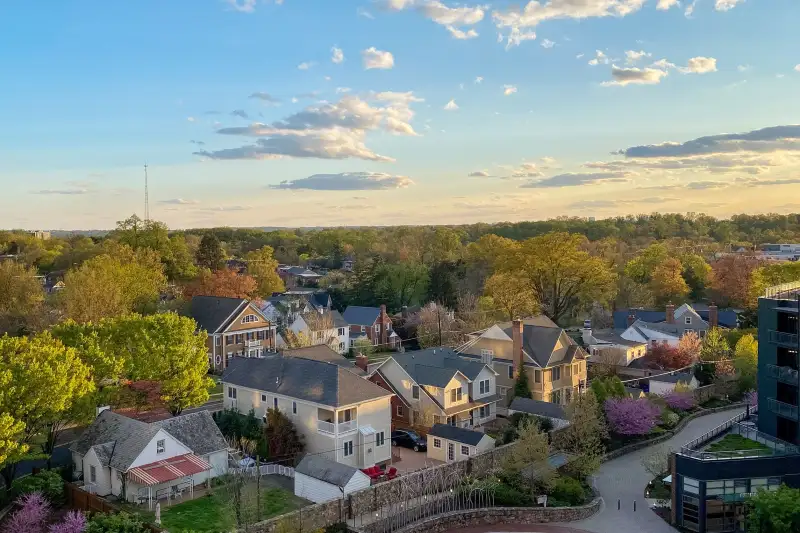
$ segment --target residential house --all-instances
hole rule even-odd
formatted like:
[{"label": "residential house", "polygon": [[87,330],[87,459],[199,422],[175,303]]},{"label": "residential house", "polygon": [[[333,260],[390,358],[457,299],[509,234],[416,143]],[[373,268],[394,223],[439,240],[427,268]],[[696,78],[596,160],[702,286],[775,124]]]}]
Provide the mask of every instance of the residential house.
[{"label": "residential house", "polygon": [[213,370],[220,371],[225,369],[233,356],[246,357],[260,357],[277,349],[276,326],[267,318],[253,301],[241,298],[225,298],[210,296],[194,296],[191,301],[190,316],[196,321],[198,330],[205,330],[208,334],[207,346],[210,366]]},{"label": "residential house", "polygon": [[526,319],[496,324],[488,328],[469,335],[469,340],[457,350],[462,357],[483,362],[491,366],[497,375],[497,385],[499,397],[498,408],[507,406],[519,371],[525,370],[533,399],[565,405],[587,385],[586,352],[561,328],[543,315]]},{"label": "residential house", "polygon": [[355,341],[361,338],[367,338],[375,346],[379,346],[383,349],[395,349],[401,346],[401,341],[399,337],[393,330],[391,319],[387,314],[385,305],[378,307],[348,306],[343,313],[343,317],[350,327],[349,337],[351,348]]},{"label": "residential house", "polygon": [[314,345],[327,345],[342,355],[350,349],[349,337],[350,327],[339,312],[335,310],[323,310],[321,307],[319,311],[312,311],[298,315],[296,319],[292,322],[288,329],[296,335],[303,335]]},{"label": "residential house", "polygon": [[569,421],[565,412],[562,406],[551,402],[547,402],[521,397],[515,397],[509,406],[508,411],[509,415],[520,413],[549,419],[553,424],[553,429],[559,429],[569,425]]},{"label": "residential house", "polygon": [[461,427],[476,427],[495,419],[497,402],[496,385],[497,373],[481,361],[468,361],[451,349],[440,347],[423,350],[394,354],[381,363],[370,375],[370,380],[397,395],[392,414],[395,427],[410,426],[426,428],[438,423],[444,423]]},{"label": "residential house", "polygon": [[283,357],[297,357],[334,364],[346,369],[362,377],[367,377],[367,369],[359,364],[358,358],[350,360],[326,345],[315,345],[306,347],[291,349],[285,349],[279,352]]},{"label": "residential house", "polygon": [[297,266],[279,265],[277,272],[283,281],[287,289],[293,289],[299,287],[316,287],[319,280],[323,275],[301,266]]},{"label": "residential house", "polygon": [[288,416],[304,439],[306,452],[324,456],[331,460],[362,469],[391,460],[390,441],[391,422],[390,403],[392,393],[357,375],[351,370],[330,362],[288,356],[275,355],[261,359],[234,358],[221,378],[224,386],[223,406],[246,413],[253,409],[257,417],[265,417],[268,409],[277,408]]},{"label": "residential house", "polygon": [[694,375],[690,373],[685,373],[676,372],[669,374],[658,375],[649,378],[649,392],[652,394],[664,395],[674,391],[676,387],[679,383],[693,390],[700,386]]},{"label": "residential house", "polygon": [[324,291],[310,290],[293,290],[282,293],[275,294],[263,302],[260,308],[266,317],[280,328],[288,328],[300,314],[316,311],[330,311],[332,307],[332,302],[328,293]]},{"label": "residential house", "polygon": [[201,411],[151,423],[142,422],[107,409],[103,411],[71,446],[74,471],[81,477],[87,490],[102,496],[112,495],[131,502],[156,501],[180,493],[191,492],[195,486],[228,472],[228,444],[208,411]]},{"label": "residential house", "polygon": [[325,457],[317,455],[305,455],[295,469],[294,482],[294,491],[295,495],[315,503],[322,503],[328,501],[340,499],[350,494],[370,487],[371,483],[370,477],[359,469],[354,467],[333,461]]},{"label": "residential house", "polygon": [[639,358],[644,357],[647,352],[647,343],[643,341],[624,339],[619,332],[610,329],[596,330],[589,328],[582,328],[582,341],[589,354],[588,360],[590,364],[602,364],[626,367]]},{"label": "residential house", "polygon": [[635,322],[640,321],[642,325],[661,324],[667,324],[673,326],[667,329],[675,331],[678,338],[689,332],[696,332],[700,338],[705,336],[707,331],[714,327],[728,328],[732,329],[738,327],[738,313],[730,308],[721,310],[714,304],[709,305],[696,303],[697,304],[683,304],[677,308],[672,304],[668,304],[664,311],[654,310],[634,309],[620,310],[613,312],[614,330],[620,333],[629,329]]},{"label": "residential house", "polygon": [[475,455],[495,448],[495,440],[491,437],[482,432],[444,424],[435,424],[427,433],[427,458],[444,462],[452,462],[460,460],[466,460]]}]

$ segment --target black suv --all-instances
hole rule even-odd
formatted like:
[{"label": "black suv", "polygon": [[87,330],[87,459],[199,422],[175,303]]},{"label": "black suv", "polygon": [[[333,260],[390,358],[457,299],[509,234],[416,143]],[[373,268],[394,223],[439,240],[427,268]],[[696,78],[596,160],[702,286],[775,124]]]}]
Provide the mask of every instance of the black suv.
[{"label": "black suv", "polygon": [[411,430],[396,430],[391,433],[392,446],[400,446],[413,449],[415,452],[422,451],[426,451],[427,447],[427,441],[424,439],[415,432]]}]

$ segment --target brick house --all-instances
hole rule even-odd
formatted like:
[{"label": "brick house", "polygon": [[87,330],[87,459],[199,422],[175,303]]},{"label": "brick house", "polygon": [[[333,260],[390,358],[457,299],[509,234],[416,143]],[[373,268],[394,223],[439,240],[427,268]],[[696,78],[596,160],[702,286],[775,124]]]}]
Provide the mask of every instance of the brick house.
[{"label": "brick house", "polygon": [[344,320],[349,324],[350,332],[350,347],[352,347],[355,341],[361,338],[368,338],[374,346],[379,346],[385,349],[395,349],[400,346],[401,340],[393,329],[391,320],[386,311],[386,306],[381,304],[380,308],[374,307],[348,306],[343,313]]}]

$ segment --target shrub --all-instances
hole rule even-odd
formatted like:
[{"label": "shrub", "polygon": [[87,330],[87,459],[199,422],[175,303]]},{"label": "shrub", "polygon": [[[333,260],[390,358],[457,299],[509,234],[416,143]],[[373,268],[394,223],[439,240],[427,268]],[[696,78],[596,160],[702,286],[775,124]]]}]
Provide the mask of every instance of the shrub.
[{"label": "shrub", "polygon": [[334,524],[333,524],[324,528],[324,533],[348,533],[347,525],[343,522],[339,522]]},{"label": "shrub", "polygon": [[114,514],[96,514],[91,518],[84,533],[149,533],[149,531],[138,517],[124,512]]},{"label": "shrub", "polygon": [[48,533],[82,533],[85,531],[87,524],[86,518],[82,512],[73,510],[68,512],[64,518],[64,521],[60,523],[51,525]]},{"label": "shrub", "polygon": [[64,502],[64,480],[58,470],[44,470],[39,473],[17,479],[12,484],[12,489],[16,495],[23,495],[38,492],[48,499],[55,506],[61,506]]},{"label": "shrub", "polygon": [[495,489],[494,495],[495,505],[502,506],[531,506],[533,501],[530,494],[526,492],[523,492],[516,488],[501,482]]},{"label": "shrub", "polygon": [[669,410],[664,410],[661,415],[661,422],[664,427],[670,429],[676,426],[680,419],[679,415]]},{"label": "shrub", "polygon": [[552,489],[550,495],[557,500],[567,502],[569,505],[574,506],[583,504],[585,500],[585,490],[579,481],[573,478],[567,477],[561,477],[556,480]]},{"label": "shrub", "polygon": [[664,400],[671,409],[685,411],[692,409],[696,406],[695,398],[692,392],[671,392],[663,396]]},{"label": "shrub", "polygon": [[622,435],[645,435],[653,429],[662,410],[647,399],[637,399],[625,398],[623,399],[608,399],[605,404],[605,411],[612,430],[616,433]]},{"label": "shrub", "polygon": [[6,523],[3,529],[3,533],[43,533],[45,524],[51,512],[51,507],[46,497],[40,492],[33,492],[23,495],[18,498],[16,502],[19,508],[10,518]]}]

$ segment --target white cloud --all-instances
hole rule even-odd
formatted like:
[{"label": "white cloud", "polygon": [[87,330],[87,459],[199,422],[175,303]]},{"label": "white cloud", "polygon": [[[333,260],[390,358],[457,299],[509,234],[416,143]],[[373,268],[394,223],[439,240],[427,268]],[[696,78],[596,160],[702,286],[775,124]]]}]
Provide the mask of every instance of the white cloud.
[{"label": "white cloud", "polygon": [[247,13],[251,13],[255,11],[256,0],[225,0],[228,5],[233,9],[237,11]]},{"label": "white cloud", "polygon": [[507,96],[517,93],[517,87],[513,85],[504,85],[504,95]]},{"label": "white cloud", "polygon": [[718,11],[727,11],[732,9],[740,3],[744,2],[744,0],[716,0],[715,5],[715,9]]},{"label": "white cloud", "polygon": [[642,50],[639,51],[629,50],[625,52],[626,60],[626,64],[634,64],[643,58],[647,57],[651,57],[653,55]]},{"label": "white cloud", "polygon": [[200,208],[201,211],[218,212],[226,212],[245,211],[253,209],[253,207],[248,205],[232,205],[230,206],[224,206],[208,207]]},{"label": "white cloud", "polygon": [[174,199],[162,200],[157,203],[163,204],[178,205],[195,205],[201,203],[197,200],[193,200],[180,198],[176,198]]},{"label": "white cloud", "polygon": [[369,19],[374,19],[374,16],[369,12],[363,8],[359,7],[356,11],[357,16],[360,16]]},{"label": "white cloud", "polygon": [[596,50],[594,58],[588,61],[589,66],[595,66],[599,64],[607,64],[611,61],[609,59],[605,54],[605,53],[600,50]]},{"label": "white cloud", "polygon": [[454,99],[451,99],[444,107],[443,109],[449,111],[459,110],[459,106],[455,103]]},{"label": "white cloud", "polygon": [[800,72],[800,64],[797,64],[794,68],[795,71]]},{"label": "white cloud", "polygon": [[[481,84],[484,79],[483,77],[479,76],[477,76],[474,81],[475,84]],[[800,65],[797,66],[800,67]]]},{"label": "white cloud", "polygon": [[668,10],[674,6],[678,6],[679,4],[679,0],[659,0],[656,7],[659,10]]},{"label": "white cloud", "polygon": [[585,55],[584,53],[580,53],[576,55],[576,59],[580,59],[584,57]]},{"label": "white cloud", "polygon": [[750,70],[752,66],[748,65],[739,65],[738,64],[737,69],[739,72],[745,72]]},{"label": "white cloud", "polygon": [[541,43],[541,46],[547,49],[553,48],[556,44],[555,42],[548,39],[543,39]]},{"label": "white cloud", "polygon": [[188,118],[187,116],[187,121],[190,122],[195,122],[195,118],[191,116],[189,116]]},{"label": "white cloud", "polygon": [[686,8],[684,13],[685,17],[690,18],[693,14],[696,4],[698,0],[693,0]]},{"label": "white cloud", "polygon": [[489,177],[490,175],[487,171],[483,170],[482,171],[478,171],[470,172],[467,177]]},{"label": "white cloud", "polygon": [[435,23],[446,28],[455,39],[471,39],[477,37],[478,33],[473,29],[461,29],[465,26],[472,26],[483,20],[485,13],[485,7],[480,5],[472,6],[461,6],[451,7],[437,0],[382,0],[381,5],[391,11],[399,11],[407,9],[413,9]]},{"label": "white cloud", "polygon": [[[522,30],[519,28],[513,27],[507,36],[505,49],[508,50],[515,46],[519,46],[522,42],[530,40],[535,40],[537,36],[536,32],[532,30]],[[503,42],[503,34],[498,34],[498,42]]]},{"label": "white cloud", "polygon": [[693,73],[702,74],[717,71],[716,60],[715,58],[711,58],[699,56],[700,57],[695,57],[688,60],[687,67],[680,69],[682,73]]},{"label": "white cloud", "polygon": [[342,191],[371,190],[383,190],[405,188],[415,184],[408,176],[391,175],[386,173],[366,172],[344,172],[336,174],[316,174],[305,178],[294,180],[285,180],[276,185],[270,185],[269,188],[276,189]]},{"label": "white cloud", "polygon": [[475,38],[477,38],[479,35],[475,29],[469,29],[468,31],[464,31],[449,25],[445,27],[455,39],[464,40]]},{"label": "white cloud", "polygon": [[337,87],[334,91],[338,94],[342,94],[351,92],[351,88],[347,87]]},{"label": "white cloud", "polygon": [[297,69],[302,70],[308,70],[313,66],[316,64],[313,62],[302,62],[304,63],[300,63],[297,67]]},{"label": "white cloud", "polygon": [[373,69],[391,69],[394,65],[394,57],[390,52],[377,50],[374,46],[362,51],[362,58],[364,67],[366,70]]},{"label": "white cloud", "polygon": [[541,180],[531,181],[521,186],[524,188],[553,188],[595,184],[605,183],[626,182],[628,181],[629,172],[618,171],[616,172],[567,173],[553,176]]},{"label": "white cloud", "polygon": [[46,189],[31,191],[31,194],[44,195],[79,195],[88,194],[90,191],[86,188],[72,188],[70,189]]},{"label": "white cloud", "polygon": [[344,55],[342,49],[334,46],[331,50],[332,55],[331,57],[331,61],[336,64],[341,64],[344,60]]},{"label": "white cloud", "polygon": [[601,86],[624,86],[633,84],[644,85],[660,84],[662,78],[667,76],[667,72],[663,70],[650,68],[621,68],[612,64],[612,81],[603,82]]},{"label": "white cloud", "polygon": [[266,102],[273,103],[278,103],[281,101],[276,98],[265,92],[254,92],[248,97],[251,99],[258,99]]}]

